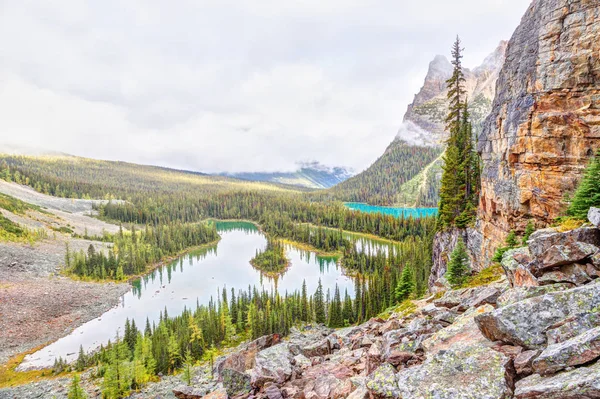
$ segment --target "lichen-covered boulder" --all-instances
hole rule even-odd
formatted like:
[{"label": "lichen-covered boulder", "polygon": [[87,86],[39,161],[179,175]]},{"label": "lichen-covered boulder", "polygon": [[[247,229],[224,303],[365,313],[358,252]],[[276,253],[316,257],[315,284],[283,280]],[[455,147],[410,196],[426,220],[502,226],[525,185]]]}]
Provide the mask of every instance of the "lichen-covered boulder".
[{"label": "lichen-covered boulder", "polygon": [[497,301],[497,306],[503,307],[523,300],[553,292],[566,290],[572,288],[571,284],[560,283],[558,284],[553,284],[542,286],[536,286],[526,287],[528,286],[515,287],[504,292],[500,296]]},{"label": "lichen-covered boulder", "polygon": [[397,385],[402,399],[420,399],[425,398],[448,399],[509,399],[512,394],[510,383],[511,376],[506,373],[510,363],[510,358],[499,352],[495,351],[483,344],[471,344],[467,343],[453,345],[446,350],[442,350],[431,356],[421,365],[401,370],[397,376]]},{"label": "lichen-covered boulder", "polygon": [[514,399],[519,399],[583,399],[600,398],[600,363],[596,362],[593,366],[576,368],[572,370],[545,377],[538,374],[534,374],[520,380],[516,383]]},{"label": "lichen-covered boulder", "polygon": [[600,327],[600,309],[598,312],[592,313],[579,314],[554,325],[546,332],[549,346],[550,345],[566,341],[596,327]]},{"label": "lichen-covered boulder", "polygon": [[584,260],[598,251],[598,247],[589,243],[579,242],[570,242],[563,245],[552,245],[540,258],[539,268],[543,269],[570,264]]},{"label": "lichen-covered boulder", "polygon": [[387,363],[384,363],[369,375],[367,382],[367,387],[370,392],[377,397],[386,398],[401,398],[396,376],[396,372],[393,366]]},{"label": "lichen-covered boulder", "polygon": [[533,370],[538,373],[543,375],[555,373],[566,368],[581,365],[597,359],[600,355],[600,327],[596,327],[577,336],[568,340],[548,346],[533,362]]},{"label": "lichen-covered boulder", "polygon": [[261,387],[267,382],[272,382],[282,384],[292,376],[292,362],[293,358],[287,343],[281,343],[264,350],[258,353],[256,357],[255,365],[251,372],[251,385],[257,387]]},{"label": "lichen-covered boulder", "polygon": [[524,347],[528,349],[543,349],[547,341],[546,331],[555,324],[575,315],[585,313],[595,313],[600,307],[600,285],[598,280],[587,285],[563,291],[549,293],[542,296],[534,297],[499,308],[491,312],[476,315],[475,320],[481,331],[490,341],[501,341]]},{"label": "lichen-covered boulder", "polygon": [[231,396],[241,395],[251,391],[251,379],[249,375],[235,370],[226,368],[222,371],[221,376],[223,385],[227,392]]},{"label": "lichen-covered boulder", "polygon": [[564,232],[559,232],[554,229],[544,229],[536,231],[530,237],[529,242],[529,248],[533,257],[543,262],[545,256],[550,251],[552,247],[570,247],[579,242],[589,244],[596,246],[600,246],[600,230],[594,227],[584,227]]}]

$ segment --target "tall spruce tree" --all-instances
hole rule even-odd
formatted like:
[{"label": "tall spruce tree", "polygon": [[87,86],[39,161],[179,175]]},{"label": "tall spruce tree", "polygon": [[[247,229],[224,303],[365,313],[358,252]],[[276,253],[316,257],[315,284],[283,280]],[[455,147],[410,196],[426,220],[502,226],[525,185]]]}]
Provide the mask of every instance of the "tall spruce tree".
[{"label": "tall spruce tree", "polygon": [[455,226],[463,228],[469,225],[474,220],[477,198],[479,190],[479,158],[474,149],[472,127],[468,110],[468,103],[464,87],[465,79],[462,66],[463,50],[460,39],[457,37],[452,49],[452,56],[453,74],[446,82],[448,89],[448,114],[446,118],[446,129],[449,135],[446,143],[447,147],[443,157],[444,163],[441,182],[439,207],[439,228]]}]

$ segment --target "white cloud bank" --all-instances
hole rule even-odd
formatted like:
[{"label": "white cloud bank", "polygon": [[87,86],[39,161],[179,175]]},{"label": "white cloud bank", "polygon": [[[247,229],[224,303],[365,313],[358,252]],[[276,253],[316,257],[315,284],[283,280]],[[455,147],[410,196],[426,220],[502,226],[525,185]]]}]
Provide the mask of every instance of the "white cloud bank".
[{"label": "white cloud bank", "polygon": [[460,1],[433,0],[429,2],[338,0],[326,1],[127,1],[0,1],[0,141],[98,158],[123,160],[211,172],[230,171],[294,170],[300,161],[317,160],[324,164],[349,166],[361,171],[380,155],[398,131],[406,106],[420,86],[429,62],[436,53],[447,53],[456,32],[462,35],[467,50],[466,65],[478,64],[500,39],[509,37],[530,1],[526,0]]}]

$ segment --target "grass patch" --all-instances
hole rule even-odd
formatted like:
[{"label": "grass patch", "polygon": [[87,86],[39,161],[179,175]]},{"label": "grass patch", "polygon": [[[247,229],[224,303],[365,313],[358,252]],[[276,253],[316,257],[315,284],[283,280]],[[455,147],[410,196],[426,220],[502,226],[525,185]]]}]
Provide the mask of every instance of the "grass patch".
[{"label": "grass patch", "polygon": [[45,379],[55,378],[57,376],[52,374],[52,370],[50,369],[23,371],[16,371],[16,369],[23,360],[26,355],[33,353],[43,348],[46,345],[42,345],[11,358],[8,362],[0,367],[0,388],[14,387],[15,386],[23,385],[39,381]]},{"label": "grass patch", "polygon": [[412,300],[405,300],[399,304],[391,307],[387,309],[378,316],[386,321],[391,315],[395,313],[400,315],[400,317],[405,317],[413,313],[417,310],[417,307]]},{"label": "grass patch", "polygon": [[468,277],[465,283],[460,288],[469,288],[487,285],[500,279],[504,275],[504,271],[500,263],[494,262],[492,265],[484,269],[475,275]]}]

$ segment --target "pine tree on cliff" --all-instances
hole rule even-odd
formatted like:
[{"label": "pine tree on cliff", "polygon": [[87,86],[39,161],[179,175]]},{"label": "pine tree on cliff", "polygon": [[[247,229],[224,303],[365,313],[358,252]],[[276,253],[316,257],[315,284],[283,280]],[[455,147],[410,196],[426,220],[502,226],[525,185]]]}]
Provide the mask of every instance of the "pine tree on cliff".
[{"label": "pine tree on cliff", "polygon": [[452,63],[454,67],[452,76],[447,80],[448,94],[448,114],[446,118],[446,128],[449,133],[446,150],[443,158],[444,162],[440,193],[439,210],[439,227],[444,228],[455,225],[461,228],[468,226],[473,220],[475,213],[475,205],[479,189],[479,159],[474,149],[472,127],[468,110],[468,105],[464,88],[465,77],[462,67],[462,51],[460,39],[457,37],[452,49]]},{"label": "pine tree on cliff", "polygon": [[450,285],[454,288],[461,286],[465,281],[468,269],[468,258],[464,241],[461,236],[458,241],[451,255],[446,274],[446,278]]},{"label": "pine tree on cliff", "polygon": [[568,209],[568,215],[579,219],[586,219],[590,207],[600,207],[600,151],[599,151],[588,166]]}]

